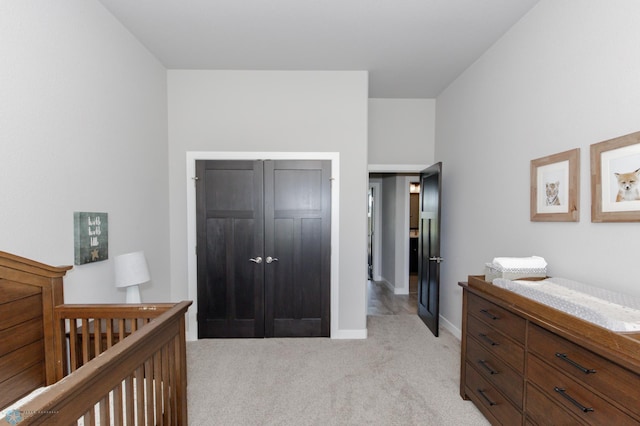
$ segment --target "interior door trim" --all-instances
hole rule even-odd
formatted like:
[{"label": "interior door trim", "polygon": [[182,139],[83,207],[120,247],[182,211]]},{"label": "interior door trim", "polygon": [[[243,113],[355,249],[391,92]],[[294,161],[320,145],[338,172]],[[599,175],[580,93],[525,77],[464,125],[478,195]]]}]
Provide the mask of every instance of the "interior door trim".
[{"label": "interior door trim", "polygon": [[373,253],[373,277],[374,281],[382,281],[381,270],[381,233],[382,235],[381,226],[381,214],[382,186],[381,181],[369,179],[369,188],[374,190],[374,197],[377,199],[374,203],[374,222]]},{"label": "interior door trim", "polygon": [[[193,179],[196,175],[195,168],[196,160],[327,160],[331,161],[332,180],[331,195],[331,278],[330,336],[334,339],[361,339],[366,338],[366,329],[361,333],[356,333],[352,330],[339,330],[339,240],[340,156],[340,152],[230,152],[208,151],[186,151],[186,169],[187,207],[186,217],[187,227],[187,296],[197,307],[197,295],[196,220],[196,192]],[[187,340],[192,341],[197,340],[197,309],[190,309],[187,314]]]},{"label": "interior door trim", "polygon": [[[402,219],[397,219],[403,223],[397,225],[396,232],[401,233],[409,227],[410,195],[408,191],[409,184],[416,180],[418,173],[430,166],[426,165],[368,165],[369,188],[376,185],[378,189],[378,196],[381,201],[383,194],[381,182],[380,178],[371,178],[371,173],[399,174],[408,173],[416,176],[405,176],[404,180],[400,179],[403,190],[402,194],[404,211],[401,213]],[[405,295],[409,294],[409,282],[410,276],[409,272],[410,254],[410,250],[407,237],[407,241],[401,241],[400,247],[396,247],[396,254],[400,249],[402,252],[402,261],[396,261],[396,273],[395,280],[396,286],[393,290],[395,294],[401,295]],[[384,220],[381,211],[381,203],[377,203],[375,215],[379,218],[376,225],[377,236],[374,240],[374,281],[382,281],[380,270],[382,247],[380,236],[381,236],[381,224]]]}]

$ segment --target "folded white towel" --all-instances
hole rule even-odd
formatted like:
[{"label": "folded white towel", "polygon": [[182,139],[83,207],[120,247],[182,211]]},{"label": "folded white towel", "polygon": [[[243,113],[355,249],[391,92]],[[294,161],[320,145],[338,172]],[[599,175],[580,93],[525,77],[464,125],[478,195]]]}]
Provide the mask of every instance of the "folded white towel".
[{"label": "folded white towel", "polygon": [[529,257],[497,257],[493,259],[493,264],[500,267],[504,269],[542,269],[546,268],[547,264],[544,258],[537,256],[531,256]]}]

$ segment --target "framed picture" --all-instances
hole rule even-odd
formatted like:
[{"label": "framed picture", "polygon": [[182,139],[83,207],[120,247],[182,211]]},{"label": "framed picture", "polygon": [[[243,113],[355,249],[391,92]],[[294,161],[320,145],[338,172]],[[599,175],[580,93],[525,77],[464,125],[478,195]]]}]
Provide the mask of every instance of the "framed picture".
[{"label": "framed picture", "polygon": [[74,264],[77,265],[101,261],[108,259],[108,213],[84,212],[74,212]]},{"label": "framed picture", "polygon": [[579,148],[572,150],[536,159],[531,161],[531,193],[530,197],[531,213],[531,221],[562,221],[575,222],[579,221]]},{"label": "framed picture", "polygon": [[631,134],[594,144],[590,146],[591,168],[591,222],[640,222],[640,131]]}]

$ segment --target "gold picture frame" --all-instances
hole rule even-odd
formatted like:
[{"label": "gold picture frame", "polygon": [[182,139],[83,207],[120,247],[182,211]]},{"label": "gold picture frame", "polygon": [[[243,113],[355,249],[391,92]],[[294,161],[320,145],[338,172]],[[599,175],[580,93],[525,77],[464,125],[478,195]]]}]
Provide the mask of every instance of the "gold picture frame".
[{"label": "gold picture frame", "polygon": [[579,148],[540,158],[531,161],[531,188],[530,199],[531,213],[530,217],[531,221],[551,222],[579,222]]},{"label": "gold picture frame", "polygon": [[591,174],[591,222],[640,222],[640,131],[590,145]]}]

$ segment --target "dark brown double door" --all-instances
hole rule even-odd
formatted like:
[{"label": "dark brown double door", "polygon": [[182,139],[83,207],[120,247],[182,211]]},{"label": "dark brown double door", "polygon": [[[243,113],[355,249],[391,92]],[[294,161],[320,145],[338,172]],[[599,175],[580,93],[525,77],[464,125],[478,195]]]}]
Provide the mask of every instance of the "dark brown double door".
[{"label": "dark brown double door", "polygon": [[198,337],[293,337],[330,336],[330,162],[310,160],[229,161],[225,160],[196,161],[198,305]]}]

